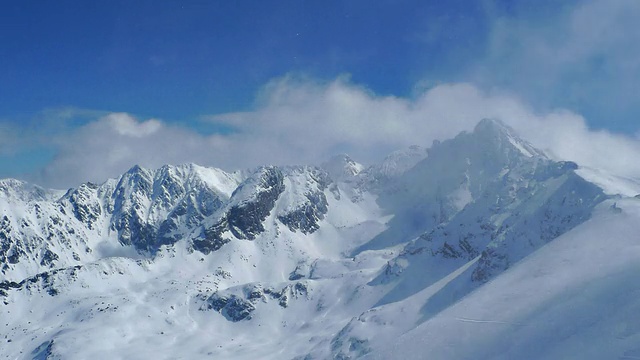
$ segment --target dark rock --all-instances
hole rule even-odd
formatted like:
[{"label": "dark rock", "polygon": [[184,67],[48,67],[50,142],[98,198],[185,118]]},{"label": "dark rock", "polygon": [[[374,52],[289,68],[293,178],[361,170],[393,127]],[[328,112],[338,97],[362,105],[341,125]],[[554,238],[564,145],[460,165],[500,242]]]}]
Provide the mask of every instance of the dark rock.
[{"label": "dark rock", "polygon": [[246,293],[246,297],[250,302],[255,303],[259,301],[266,301],[266,299],[264,291],[262,287],[258,285],[256,285],[247,289]]},{"label": "dark rock", "polygon": [[21,284],[11,281],[3,281],[1,282],[0,283],[0,296],[7,296],[7,291],[11,290],[12,289],[16,289],[20,288]]},{"label": "dark rock", "polygon": [[219,249],[231,240],[223,235],[228,230],[236,239],[251,240],[264,231],[263,222],[273,209],[276,201],[284,189],[284,177],[280,169],[273,167],[261,168],[258,173],[239,186],[232,195],[232,201],[239,196],[246,196],[248,192],[251,196],[245,199],[238,199],[238,204],[231,206],[223,216],[214,225],[204,229],[199,237],[192,240],[193,249],[206,254]]},{"label": "dark rock", "polygon": [[292,285],[291,284],[287,285],[278,291],[272,288],[264,289],[264,293],[268,295],[272,298],[278,300],[278,304],[283,308],[287,308],[291,298],[300,298],[301,296],[308,297],[308,288],[306,284],[302,282],[298,282]]},{"label": "dark rock", "polygon": [[311,185],[311,189],[304,193],[305,201],[292,211],[278,216],[278,219],[292,231],[294,232],[298,230],[305,234],[309,234],[315,232],[319,227],[319,221],[323,219],[328,210],[328,203],[324,192],[331,182],[330,178],[325,171],[315,168],[304,168],[295,169],[300,172],[305,171],[309,172],[310,180],[315,186]]},{"label": "dark rock", "polygon": [[199,226],[205,218],[213,215],[215,211],[222,207],[223,203],[219,196],[207,188],[203,187],[192,191],[182,198],[167,217],[160,225],[157,232],[156,246],[171,245],[184,237],[184,234],[177,232],[179,224],[183,224],[190,228]]},{"label": "dark rock", "polygon": [[77,278],[77,273],[82,267],[80,264],[69,268],[58,269],[40,273],[18,282],[19,288],[25,288],[30,291],[35,290],[45,290],[51,297],[56,295],[60,292],[55,286],[56,278],[61,275],[64,275],[64,282],[66,283]]},{"label": "dark rock", "polygon": [[328,210],[328,204],[324,193],[318,190],[317,192],[305,194],[308,201],[297,209],[284,215],[279,216],[278,219],[292,231],[300,230],[303,234],[309,234],[314,232],[319,229],[319,221],[323,219]]},{"label": "dark rock", "polygon": [[8,264],[15,264],[19,262],[21,257],[24,255],[24,251],[16,244],[14,240],[11,236],[11,221],[5,214],[0,221],[0,264],[3,264],[3,267],[8,267]]},{"label": "dark rock", "polygon": [[299,282],[294,285],[294,293],[299,296],[307,296],[308,294],[308,288],[306,284],[301,282]]},{"label": "dark rock", "polygon": [[99,187],[92,183],[82,184],[78,189],[71,190],[65,195],[72,207],[72,211],[75,217],[81,222],[86,225],[89,229],[93,229],[96,221],[102,214],[102,208],[96,196],[96,191]]},{"label": "dark rock", "polygon": [[255,310],[255,306],[250,302],[235,295],[229,295],[223,296],[215,293],[206,300],[207,305],[207,309],[212,309],[220,313],[229,321],[236,322],[246,319],[251,319],[251,313]]},{"label": "dark rock", "polygon": [[59,258],[57,254],[53,252],[49,249],[45,249],[43,254],[42,255],[40,263],[41,266],[52,267],[53,267],[55,263]]},{"label": "dark rock", "polygon": [[193,249],[201,252],[206,255],[211,252],[219,250],[222,246],[230,241],[230,239],[226,238],[221,235],[229,228],[225,217],[215,225],[211,227],[204,230],[202,235],[198,238],[192,240]]},{"label": "dark rock", "polygon": [[306,276],[305,272],[306,272],[303,265],[300,264],[296,266],[296,267],[290,274],[288,278],[291,281],[293,281],[301,279],[305,277]]},{"label": "dark rock", "polygon": [[278,216],[278,220],[288,227],[293,232],[299,230],[304,234],[311,234],[320,228],[319,221],[323,219],[328,210],[328,206],[327,199],[324,192],[331,183],[329,176],[325,171],[317,168],[300,167],[293,170],[300,172],[308,172],[310,187],[304,194],[305,201],[292,211]]},{"label": "dark rock", "polygon": [[[227,213],[227,220],[229,228],[235,237],[239,239],[253,240],[256,236],[264,231],[263,222],[270,213],[273,208],[278,197],[284,190],[283,175],[280,169],[273,167],[268,167],[263,169],[258,181],[258,192],[255,196],[255,199],[250,199],[237,205],[232,206]],[[243,190],[242,188],[248,184],[243,184],[233,193],[235,194]]]},{"label": "dark rock", "polygon": [[156,229],[147,223],[143,213],[141,202],[145,199],[150,198],[153,184],[153,180],[150,173],[136,165],[121,177],[112,196],[114,205],[114,215],[111,222],[111,229],[118,232],[118,240],[124,245],[134,245],[137,249],[144,250],[148,250],[154,248],[154,241],[156,234]]},{"label": "dark rock", "polygon": [[287,294],[286,293],[282,293],[279,298],[279,305],[284,308],[287,308],[288,306],[288,300],[289,298]]},{"label": "dark rock", "polygon": [[33,360],[45,360],[52,359],[54,355],[53,352],[54,340],[49,340],[44,342],[34,349],[31,353]]},{"label": "dark rock", "polygon": [[516,251],[525,243],[531,251],[544,245],[589,219],[595,206],[607,198],[600,188],[593,184],[588,182],[569,170],[562,185],[547,197],[542,206],[538,207],[534,212],[525,217],[514,214],[506,219],[493,235],[493,239],[487,250],[483,251],[474,271],[472,277],[474,281],[484,282],[508,268],[528,254]]}]

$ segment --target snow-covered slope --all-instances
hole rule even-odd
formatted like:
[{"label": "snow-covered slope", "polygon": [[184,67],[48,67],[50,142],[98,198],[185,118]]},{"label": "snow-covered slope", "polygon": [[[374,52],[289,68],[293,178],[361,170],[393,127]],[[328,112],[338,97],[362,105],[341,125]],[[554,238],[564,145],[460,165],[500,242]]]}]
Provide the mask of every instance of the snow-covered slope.
[{"label": "snow-covered slope", "polygon": [[[580,169],[576,163],[552,161],[497,120],[482,120],[473,131],[425,148],[416,146],[390,154],[382,163],[365,168],[346,155],[336,156],[321,166],[264,167],[232,173],[195,165],[167,166],[154,170],[135,167],[119,177],[99,185],[88,183],[66,192],[46,190],[14,180],[0,180],[0,327],[0,358],[115,358],[342,359],[372,356],[377,358],[420,357],[426,350],[437,359],[504,356],[519,359],[529,346],[539,347],[546,334],[561,325],[545,327],[551,316],[569,321],[580,341],[589,341],[589,324],[614,324],[604,320],[609,313],[603,302],[588,303],[565,300],[574,291],[591,291],[596,300],[603,298],[596,269],[586,269],[591,250],[595,260],[605,262],[602,238],[617,242],[604,252],[615,259],[601,266],[632,272],[633,252],[624,253],[640,215],[640,206],[632,196],[634,179],[623,179],[591,169]],[[578,344],[562,338],[535,354],[557,356],[575,350]],[[569,263],[576,266],[572,276],[543,272],[546,267],[560,271]],[[632,337],[622,346],[610,345],[622,355],[630,356]],[[505,335],[531,335],[531,339],[507,344]],[[508,328],[504,323],[523,324],[525,317],[535,327]],[[591,311],[588,325],[573,315]],[[615,300],[633,304],[617,289]],[[557,311],[544,308],[557,296]],[[575,248],[586,237],[584,250]],[[491,331],[473,325],[495,326]],[[401,339],[402,350],[393,345]]]},{"label": "snow-covered slope", "polygon": [[[407,359],[423,359],[426,353],[433,359],[632,359],[640,357],[640,321],[637,316],[640,305],[638,295],[640,284],[636,279],[640,266],[640,243],[637,238],[640,231],[640,199],[625,199],[606,202],[598,206],[592,218],[534,253],[505,273],[462,300],[427,320],[418,316],[413,324],[414,328],[392,341],[386,341],[381,337],[367,358],[376,359],[402,358]],[[425,303],[423,297],[417,305],[417,315],[423,315],[419,306]]]}]

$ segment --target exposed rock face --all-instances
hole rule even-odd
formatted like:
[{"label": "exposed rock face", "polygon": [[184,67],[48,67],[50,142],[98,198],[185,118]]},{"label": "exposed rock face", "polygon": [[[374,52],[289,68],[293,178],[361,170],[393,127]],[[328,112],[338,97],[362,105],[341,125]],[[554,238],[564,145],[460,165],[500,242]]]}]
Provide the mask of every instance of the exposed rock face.
[{"label": "exposed rock face", "polygon": [[227,222],[230,230],[235,237],[239,239],[244,239],[253,240],[256,236],[264,231],[263,222],[274,207],[275,203],[280,195],[284,191],[283,176],[282,171],[275,167],[268,167],[261,170],[261,174],[256,179],[252,178],[251,181],[240,185],[232,197],[238,195],[246,195],[248,191],[253,191],[253,197],[243,199],[238,203],[232,206],[227,213]]},{"label": "exposed rock face", "polygon": [[278,219],[284,224],[288,226],[291,231],[300,230],[302,233],[307,234],[312,233],[319,229],[319,225],[318,222],[323,219],[328,209],[328,206],[326,198],[323,192],[318,191],[314,193],[310,193],[306,195],[307,201],[304,205],[299,208],[284,215],[279,216]]},{"label": "exposed rock face", "polygon": [[309,291],[308,287],[305,283],[299,282],[284,285],[279,289],[272,287],[264,287],[259,284],[249,285],[235,291],[222,291],[216,292],[208,296],[200,296],[200,300],[204,301],[204,305],[200,307],[200,310],[215,310],[225,317],[228,321],[235,322],[243,320],[251,320],[251,314],[256,310],[260,303],[266,303],[272,300],[278,301],[278,305],[283,308],[287,308],[291,299],[296,299],[307,298]]},{"label": "exposed rock face", "polygon": [[[312,167],[262,167],[251,173],[228,174],[216,169],[207,169],[192,165],[165,166],[157,170],[150,170],[135,166],[116,180],[110,180],[100,185],[88,183],[59,195],[16,181],[3,180],[2,187],[5,198],[25,205],[29,216],[12,215],[13,207],[0,220],[0,236],[4,241],[0,245],[3,273],[11,272],[17,263],[24,261],[22,273],[16,279],[35,273],[39,267],[51,268],[82,263],[101,254],[94,253],[96,242],[115,237],[121,245],[132,247],[138,251],[152,255],[163,246],[170,246],[184,238],[191,239],[192,248],[205,254],[218,250],[232,239],[253,240],[265,231],[264,223],[270,215],[291,230],[308,234],[316,231],[329,208],[324,192],[331,181],[325,171]],[[287,187],[291,192],[276,211],[276,204]]]},{"label": "exposed rock face", "polygon": [[[493,235],[493,239],[483,251],[471,278],[476,281],[484,282],[502,272],[534,250],[542,246],[590,218],[592,212],[595,206],[605,199],[601,189],[579,177],[570,170],[564,174],[547,181],[546,191],[552,192],[545,197],[540,197],[536,194],[526,201],[537,203],[537,208],[524,215],[525,209],[519,210],[507,217]],[[561,182],[555,189],[551,182]]]},{"label": "exposed rock face", "polygon": [[44,342],[35,349],[31,353],[33,359],[40,360],[55,359],[54,347],[54,340],[50,340]]},{"label": "exposed rock face", "polygon": [[212,309],[220,313],[229,321],[236,322],[247,319],[247,320],[251,319],[251,313],[255,310],[255,306],[250,302],[235,295],[222,296],[216,293],[206,299],[207,307],[206,309]]},{"label": "exposed rock face", "polygon": [[[250,176],[235,190],[225,209],[218,215],[218,219],[211,225],[204,228],[198,237],[192,239],[193,249],[206,254],[217,250],[233,239],[246,240],[253,240],[265,231],[264,223],[271,214],[293,232],[299,231],[305,234],[311,234],[319,228],[319,223],[324,217],[328,210],[328,203],[324,193],[331,181],[325,171],[312,167],[263,167]],[[286,197],[282,197],[286,189]]]},{"label": "exposed rock face", "polygon": [[152,246],[155,233],[153,225],[146,222],[146,200],[150,197],[153,186],[153,174],[148,170],[136,166],[123,175],[118,184],[112,196],[114,217],[113,215],[111,222],[111,230],[117,232],[119,241],[124,245],[134,245],[138,248],[143,249],[147,249]]},{"label": "exposed rock face", "polygon": [[282,171],[276,167],[265,167],[260,169],[238,186],[231,196],[227,207],[214,224],[204,229],[199,237],[192,240],[194,250],[207,254],[218,249],[231,240],[231,236],[243,240],[251,240],[264,231],[263,223],[274,207],[277,200],[285,188],[283,181],[284,177]]},{"label": "exposed rock face", "polygon": [[114,215],[111,222],[111,229],[117,231],[120,242],[125,245],[133,245],[139,250],[153,251],[163,245],[171,245],[186,235],[184,229],[180,231],[180,227],[191,228],[195,227],[221,207],[226,199],[219,190],[206,185],[203,180],[182,168],[165,166],[154,173],[139,167],[134,167],[121,178],[114,191],[112,197]]},{"label": "exposed rock face", "polygon": [[300,179],[298,180],[305,185],[296,187],[296,201],[287,209],[282,213],[278,215],[278,219],[292,231],[300,230],[303,234],[309,234],[314,232],[319,229],[319,223],[324,217],[328,210],[328,203],[324,192],[331,182],[327,173],[319,169],[313,168],[302,167],[293,169],[291,178]]},{"label": "exposed rock face", "polygon": [[204,254],[208,254],[213,251],[219,250],[223,245],[231,241],[229,237],[223,236],[223,233],[228,230],[228,224],[224,216],[219,222],[203,231],[202,235],[192,240],[194,250],[200,251]]},{"label": "exposed rock face", "polygon": [[157,234],[157,245],[172,245],[184,236],[184,232],[179,231],[182,225],[188,228],[194,228],[201,224],[204,219],[212,215],[223,206],[223,200],[219,195],[209,191],[200,191],[193,189],[188,192],[160,225]]},{"label": "exposed rock face", "polygon": [[61,262],[65,264],[77,263],[80,252],[84,252],[86,240],[86,225],[78,223],[72,212],[67,209],[63,203],[56,200],[53,192],[48,193],[39,189],[30,192],[26,191],[26,186],[19,182],[13,182],[14,188],[5,187],[5,191],[0,194],[0,208],[4,214],[0,218],[0,272],[4,275],[0,278],[18,281],[46,269],[60,266]]},{"label": "exposed rock face", "polygon": [[57,296],[59,291],[55,285],[64,286],[69,282],[76,278],[78,271],[83,267],[77,264],[77,266],[49,271],[40,273],[25,279],[19,282],[9,281],[4,281],[0,282],[0,296],[7,296],[7,291],[11,289],[25,289],[29,291],[36,291],[40,290],[44,291],[51,296]]},{"label": "exposed rock face", "polygon": [[297,282],[291,286],[291,284],[287,285],[278,291],[271,288],[264,289],[264,293],[268,295],[273,299],[277,299],[280,306],[284,308],[288,307],[290,300],[308,296],[308,288],[306,284],[301,282]]},{"label": "exposed rock face", "polygon": [[16,246],[10,237],[11,231],[11,222],[5,214],[0,221],[0,261],[3,265],[3,269],[8,268],[8,264],[14,264],[18,262],[21,256],[25,255],[20,248]]},{"label": "exposed rock face", "polygon": [[575,174],[576,164],[569,162],[554,162],[514,134],[510,128],[496,120],[482,120],[472,133],[463,133],[451,140],[436,144],[427,151],[417,146],[392,154],[380,165],[365,170],[348,156],[342,155],[325,164],[325,170],[312,167],[261,167],[252,173],[231,175],[220,171],[209,173],[194,165],[168,166],[152,171],[135,166],[119,178],[100,185],[87,183],[56,198],[54,193],[13,180],[2,180],[0,194],[9,201],[26,203],[28,216],[14,216],[10,210],[0,217],[0,258],[4,275],[22,266],[20,280],[37,268],[50,268],[78,264],[95,257],[93,238],[102,239],[115,236],[121,244],[152,254],[162,246],[170,246],[185,238],[190,239],[192,249],[208,255],[233,240],[254,240],[265,231],[266,221],[284,225],[292,232],[311,234],[318,230],[329,209],[326,193],[328,189],[338,199],[340,190],[332,188],[332,176],[358,186],[376,173],[385,179],[378,189],[380,204],[396,216],[391,220],[387,236],[403,241],[418,235],[402,255],[424,253],[451,259],[469,260],[481,255],[474,277],[475,281],[485,281],[535,249],[587,219],[593,206],[603,199],[601,191]]},{"label": "exposed rock face", "polygon": [[96,223],[102,214],[102,208],[97,196],[98,185],[92,183],[83,184],[76,189],[70,190],[65,196],[68,200],[72,209],[74,216],[82,223],[86,225],[89,229],[93,229],[96,225]]}]

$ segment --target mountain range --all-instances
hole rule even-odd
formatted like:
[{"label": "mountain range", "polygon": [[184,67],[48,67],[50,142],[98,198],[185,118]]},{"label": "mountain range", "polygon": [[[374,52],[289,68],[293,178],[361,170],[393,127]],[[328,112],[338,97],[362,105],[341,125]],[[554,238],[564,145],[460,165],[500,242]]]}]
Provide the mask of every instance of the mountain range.
[{"label": "mountain range", "polygon": [[342,153],[317,166],[267,166],[233,172],[191,164],[150,169],[135,166],[119,177],[100,184],[86,183],[66,191],[50,190],[14,179],[0,181],[0,358],[55,359],[120,358],[125,359],[359,359],[640,359],[640,322],[635,315],[640,308],[640,283],[635,278],[640,266],[640,181],[552,158],[517,135],[514,130],[498,120],[484,119],[471,131],[426,147],[415,146],[389,154],[381,163],[366,167]]}]

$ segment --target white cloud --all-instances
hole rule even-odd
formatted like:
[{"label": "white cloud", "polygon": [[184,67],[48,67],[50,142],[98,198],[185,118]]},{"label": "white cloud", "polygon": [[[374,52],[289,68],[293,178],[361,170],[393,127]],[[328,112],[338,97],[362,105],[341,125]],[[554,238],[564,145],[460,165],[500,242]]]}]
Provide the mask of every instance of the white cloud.
[{"label": "white cloud", "polygon": [[150,119],[140,123],[126,113],[114,113],[105,117],[104,120],[108,125],[120,135],[139,138],[148,136],[160,130],[162,125],[158,120]]},{"label": "white cloud", "polygon": [[365,88],[353,84],[343,77],[327,83],[322,83],[307,79],[287,77],[270,82],[261,93],[254,111],[211,116],[206,120],[235,129],[229,134],[202,135],[192,130],[151,119],[142,121],[121,113],[105,116],[55,140],[59,153],[43,172],[40,181],[50,186],[67,187],[86,181],[100,181],[120,174],[135,164],[153,168],[168,163],[196,162],[203,165],[234,169],[264,164],[286,164],[317,163],[338,152],[346,152],[364,163],[378,160],[391,151],[413,144],[430,145],[433,140],[450,138],[463,130],[470,130],[481,119],[487,117],[499,118],[512,126],[535,145],[552,153],[557,157],[608,170],[623,175],[640,177],[640,142],[633,138],[602,131],[590,131],[580,115],[561,110],[539,115],[515,97],[505,94],[484,92],[469,84],[443,84],[428,90],[412,99],[376,95]]},{"label": "white cloud", "polygon": [[108,178],[117,176],[135,164],[155,168],[167,163],[176,163],[193,162],[208,163],[207,155],[211,148],[209,139],[187,129],[175,126],[170,126],[155,119],[140,121],[130,115],[122,113],[113,113],[78,128],[74,131],[61,133],[51,140],[57,150],[57,154],[51,163],[36,176],[34,181],[58,188],[73,186],[85,181],[101,182]]}]

